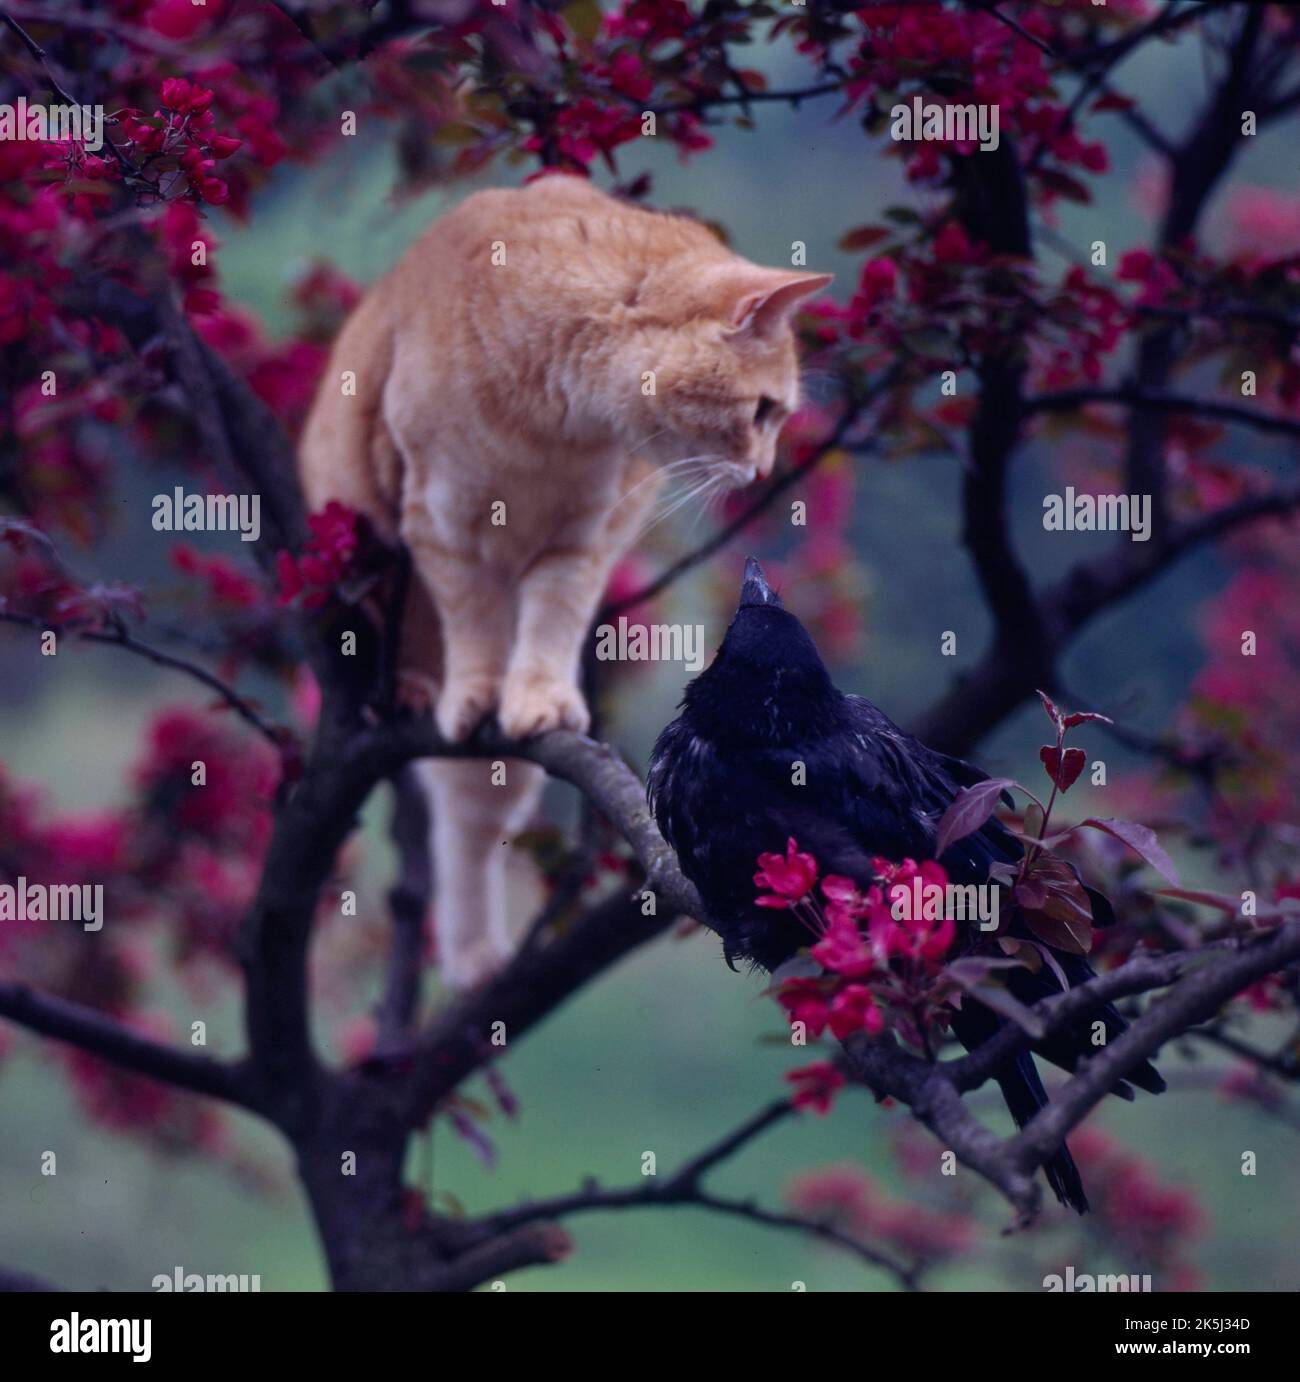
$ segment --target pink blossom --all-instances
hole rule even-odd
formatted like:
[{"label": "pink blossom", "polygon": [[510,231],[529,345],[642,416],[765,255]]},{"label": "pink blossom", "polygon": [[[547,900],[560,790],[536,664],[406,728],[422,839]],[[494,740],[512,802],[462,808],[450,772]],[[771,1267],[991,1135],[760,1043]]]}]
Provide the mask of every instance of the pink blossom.
[{"label": "pink blossom", "polygon": [[756,905],[774,908],[789,908],[810,892],[818,876],[817,864],[812,855],[798,852],[796,840],[788,838],[786,854],[762,853],[758,856],[759,870],[754,876],[754,885],[771,890],[769,894],[758,896]]}]

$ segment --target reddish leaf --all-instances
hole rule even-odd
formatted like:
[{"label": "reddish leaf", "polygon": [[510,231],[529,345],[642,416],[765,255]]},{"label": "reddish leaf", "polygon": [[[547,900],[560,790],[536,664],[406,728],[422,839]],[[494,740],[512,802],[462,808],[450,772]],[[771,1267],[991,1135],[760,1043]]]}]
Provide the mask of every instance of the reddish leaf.
[{"label": "reddish leaf", "polygon": [[1085,722],[1097,721],[1108,724],[1113,724],[1113,720],[1102,714],[1095,712],[1074,712],[1064,717],[1063,727],[1067,729]]},{"label": "reddish leaf", "polygon": [[887,227],[876,225],[864,225],[846,232],[837,243],[837,247],[843,251],[850,252],[867,248],[887,238],[893,232]]},{"label": "reddish leaf", "polygon": [[1076,921],[1090,926],[1092,918],[1091,901],[1078,883],[1072,880],[1071,885],[1053,884],[1048,887],[1048,895],[1042,910],[1053,916],[1072,923]]},{"label": "reddish leaf", "polygon": [[1039,847],[1045,851],[1052,851],[1071,836],[1079,827],[1072,826],[1050,835],[1039,836],[1034,830],[1020,831],[1008,827],[1009,832],[1023,843]]},{"label": "reddish leaf", "polygon": [[1090,952],[1092,941],[1092,927],[1077,917],[1069,907],[1035,912],[1029,910],[1024,913],[1025,921],[1036,937],[1050,947],[1069,953],[1085,955]]},{"label": "reddish leaf", "polygon": [[1241,901],[1239,897],[1207,891],[1178,888],[1155,889],[1153,895],[1169,897],[1196,903],[1219,910],[1230,916],[1234,916],[1240,911]]},{"label": "reddish leaf", "polygon": [[993,814],[1002,791],[1012,784],[1011,779],[987,779],[959,792],[942,816],[938,828],[935,849],[936,856],[941,856],[952,843],[980,829]]},{"label": "reddish leaf", "polygon": [[1045,962],[1049,967],[1057,979],[1062,991],[1068,991],[1072,986],[1051,948],[1037,940],[1026,940],[1021,942],[1022,951],[1031,952],[1037,964],[1029,964],[1030,968],[1037,972],[1037,965]]},{"label": "reddish leaf", "polygon": [[1088,187],[1075,178],[1059,170],[1045,168],[1039,170],[1038,176],[1041,183],[1063,198],[1082,204],[1087,204],[1092,200]]},{"label": "reddish leaf", "polygon": [[1040,750],[1040,759],[1044,764],[1048,774],[1061,793],[1065,793],[1076,780],[1085,766],[1086,758],[1084,751],[1078,748],[1065,749],[1063,757],[1055,746],[1043,746]]},{"label": "reddish leaf", "polygon": [[1059,733],[1063,726],[1062,716],[1052,699],[1039,689],[1038,694],[1046,712]]},{"label": "reddish leaf", "polygon": [[1111,110],[1127,110],[1133,108],[1136,103],[1132,98],[1109,92],[1099,97],[1091,106],[1091,112],[1101,112]]},{"label": "reddish leaf", "polygon": [[1012,894],[1014,902],[1024,908],[1035,910],[1042,908],[1047,900],[1047,891],[1043,884],[1030,878],[1015,887]]},{"label": "reddish leaf", "polygon": [[1103,819],[1089,818],[1081,822],[1081,826],[1094,828],[1109,834],[1124,843],[1177,887],[1180,883],[1176,867],[1168,855],[1160,845],[1154,831],[1138,823],[1112,818]]}]

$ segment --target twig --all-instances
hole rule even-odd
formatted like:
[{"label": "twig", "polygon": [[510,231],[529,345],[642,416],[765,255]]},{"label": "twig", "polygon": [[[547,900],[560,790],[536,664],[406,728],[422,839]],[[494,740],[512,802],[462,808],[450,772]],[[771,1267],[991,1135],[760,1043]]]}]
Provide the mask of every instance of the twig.
[{"label": "twig", "polygon": [[1300,420],[1225,401],[1163,391],[1153,391],[1127,386],[1113,387],[1084,387],[1040,394],[1024,399],[1025,414],[1071,411],[1093,404],[1110,404],[1163,412],[1185,412],[1252,427],[1262,431],[1300,438]]},{"label": "twig", "polygon": [[973,7],[984,12],[1011,30],[1055,62],[1057,54],[1046,42],[1029,32],[1015,19],[1003,13],[989,0],[969,0]]},{"label": "twig", "polygon": [[698,547],[672,563],[658,576],[637,591],[604,607],[597,616],[598,622],[606,622],[657,596],[688,571],[699,565],[724,548],[741,532],[764,513],[784,494],[817,468],[839,446],[866,409],[892,385],[899,372],[895,369],[888,372],[869,389],[861,399],[848,406],[838,421],[829,438],[801,463],[777,476],[733,519]]},{"label": "twig", "polygon": [[101,1057],[122,1068],[194,1093],[208,1095],[251,1109],[260,1109],[244,1062],[234,1065],[157,1043],[96,1010],[49,994],[40,994],[24,984],[0,982],[0,1015],[33,1031],[69,1043]]},{"label": "twig", "polygon": [[667,1206],[700,1207],[768,1226],[806,1233],[839,1246],[870,1265],[888,1271],[905,1289],[917,1289],[922,1263],[905,1265],[827,1223],[796,1215],[767,1210],[750,1201],[717,1196],[705,1190],[701,1183],[709,1171],[733,1156],[754,1139],[796,1111],[788,1100],[769,1105],[662,1181],[648,1178],[643,1186],[607,1190],[592,1183],[571,1194],[529,1203],[491,1216],[482,1223],[492,1234],[534,1222],[563,1218],[576,1213]]},{"label": "twig", "polygon": [[157,665],[182,672],[216,693],[227,706],[271,743],[280,754],[284,752],[292,737],[287,729],[271,725],[262,718],[252,704],[214,674],[197,664],[141,642],[119,624],[108,632],[61,626],[36,616],[14,611],[0,610],[0,621],[43,631],[51,631],[60,636],[72,636],[80,641],[122,648]]},{"label": "twig", "polygon": [[1156,1052],[1162,1044],[1214,1013],[1224,1002],[1260,978],[1300,959],[1300,922],[1284,923],[1262,936],[1243,941],[1237,954],[1210,962],[1181,978],[1174,987],[1115,1039],[1091,1058],[1054,1094],[1052,1099],[1011,1141],[1007,1151],[1013,1163],[1022,1168],[1041,1165],[1058,1149],[1067,1134],[1115,1083]]},{"label": "twig", "polygon": [[[76,99],[56,78],[48,56],[42,46],[36,43],[9,12],[0,9],[0,21],[14,33],[28,51],[41,65],[51,89],[66,105],[80,107],[84,104]],[[101,137],[125,174],[130,178],[136,177],[139,171],[106,133]]]}]

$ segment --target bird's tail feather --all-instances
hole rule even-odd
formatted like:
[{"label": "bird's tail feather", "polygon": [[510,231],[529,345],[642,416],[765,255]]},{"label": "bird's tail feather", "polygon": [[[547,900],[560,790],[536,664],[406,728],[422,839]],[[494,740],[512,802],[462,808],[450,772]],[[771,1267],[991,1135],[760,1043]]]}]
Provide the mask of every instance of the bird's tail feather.
[{"label": "bird's tail feather", "polygon": [[[1031,1054],[1023,1051],[1014,1064],[996,1078],[1017,1127],[1022,1128],[1049,1101]],[[1082,1214],[1088,1211],[1089,1205],[1080,1174],[1067,1146],[1063,1143],[1059,1150],[1045,1163],[1044,1170],[1049,1183],[1060,1202]]]}]

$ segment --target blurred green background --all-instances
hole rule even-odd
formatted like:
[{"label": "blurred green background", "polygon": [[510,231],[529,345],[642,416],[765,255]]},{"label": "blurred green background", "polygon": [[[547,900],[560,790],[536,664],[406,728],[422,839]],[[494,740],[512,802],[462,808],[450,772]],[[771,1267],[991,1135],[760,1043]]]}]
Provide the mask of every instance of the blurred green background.
[{"label": "blurred green background", "polygon": [[[635,1183],[644,1151],[655,1151],[661,1175],[781,1092],[783,1071],[807,1060],[780,1041],[776,1011],[754,977],[729,973],[709,935],[698,934],[635,954],[516,1045],[501,1069],[523,1105],[517,1121],[489,1124],[500,1158],[488,1171],[442,1123],[413,1157],[412,1177],[474,1211],[573,1188],[588,1174],[610,1184]],[[249,1118],[230,1114],[231,1138],[262,1175],[159,1153],[83,1120],[61,1075],[24,1036],[0,1069],[0,1263],[76,1288],[146,1289],[156,1272],[258,1272],[264,1290],[323,1288],[323,1266],[285,1146]],[[809,267],[836,271],[835,295],[851,292],[856,261],[834,245],[846,228],[877,220],[882,206],[925,196],[903,186],[898,165],[823,99],[797,111],[759,106],[756,131],[719,127],[716,148],[685,166],[649,141],[624,151],[621,176],[653,171],[655,205],[689,207],[728,226],[735,249],[760,262],[787,263],[791,240],[807,241]],[[945,458],[858,462],[857,546],[866,572],[864,656],[836,675],[905,722],[981,652],[987,624],[958,535],[958,464]],[[1202,1087],[1102,1109],[1093,1120],[1202,1199],[1208,1221],[1189,1254],[1209,1287],[1295,1290],[1300,1167],[1294,1132]],[[424,224],[468,185],[394,204],[390,132],[376,128],[340,145],[319,168],[280,168],[246,228],[218,218],[220,284],[279,332],[287,327],[286,287],[311,258],[325,258],[364,282],[390,265]],[[178,701],[202,704],[186,683],[103,649],[79,648],[42,661],[19,636],[3,634],[7,676],[0,690],[0,755],[15,778],[44,782],[52,807],[76,809],[115,802],[153,710]],[[513,1275],[511,1290],[728,1289],[880,1289],[887,1280],[832,1248],[689,1208],[581,1217],[570,1222],[578,1250],[563,1264]],[[1065,677],[1077,695],[1123,705],[1133,724],[1159,729],[1201,661],[1194,614],[1225,576],[1210,553],[1188,562],[1091,629],[1065,662]],[[889,1144],[904,1115],[849,1092],[826,1119],[803,1117],[768,1135],[719,1172],[712,1186],[777,1205],[791,1173],[838,1160],[858,1164],[900,1193],[944,1203],[941,1186],[903,1186]],[[931,1287],[1036,1289],[1050,1262],[1073,1262],[1077,1270],[1141,1270],[1105,1257],[1055,1205],[1033,1236],[1003,1239],[1004,1209],[980,1190],[976,1250],[933,1274]],[[1063,206],[1058,231],[1077,245],[1104,237],[1113,253],[1149,240],[1151,222],[1133,188],[1145,165],[1122,122],[1103,127],[1114,164],[1090,207]],[[1118,70],[1119,89],[1139,93],[1158,122],[1180,131],[1205,83],[1196,43],[1183,42],[1141,55]],[[148,543],[148,496],[172,483],[155,473],[127,478],[117,530],[93,557],[96,572],[165,587],[167,541]],[[639,765],[682,690],[681,668],[657,665],[628,678],[608,728]],[[1046,544],[1039,519],[1044,456],[1030,447],[1016,464],[1016,538],[1038,577],[1105,547],[1106,536]],[[1011,719],[977,755],[987,769],[1033,778],[1041,727],[1034,707]],[[1233,181],[1289,187],[1295,147],[1281,130],[1260,137],[1234,168]],[[236,1009],[227,998],[206,1011],[177,991],[159,997],[180,1019],[207,1018],[215,1051],[233,1055],[240,1043]],[[724,629],[705,577],[678,586],[663,618],[705,619],[710,649]],[[366,873],[376,898],[388,864],[382,799],[366,811]],[[806,77],[798,61],[763,53],[745,65],[765,67],[773,83]],[[1105,793],[1083,780],[1070,807],[1108,815]],[[939,631],[958,631],[958,659],[939,657]],[[1105,741],[1112,780],[1133,762]],[[38,1174],[44,1149],[59,1151],[58,1178]],[[740,570],[739,545],[714,564],[730,578]],[[675,532],[658,538],[660,558],[688,540]],[[1240,1175],[1242,1151],[1257,1152],[1259,1175]],[[1222,198],[1209,219],[1209,243],[1222,231]],[[1161,1064],[1176,1076],[1182,1059],[1169,1051]],[[1062,262],[1044,247],[1045,272]],[[212,545],[246,557],[234,541]]]}]

